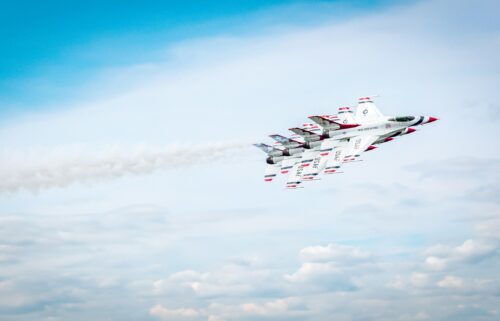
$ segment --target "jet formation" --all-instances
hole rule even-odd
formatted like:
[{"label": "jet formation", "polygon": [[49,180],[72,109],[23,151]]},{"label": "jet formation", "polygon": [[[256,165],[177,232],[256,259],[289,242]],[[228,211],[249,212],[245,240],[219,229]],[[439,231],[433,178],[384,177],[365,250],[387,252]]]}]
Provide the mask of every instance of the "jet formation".
[{"label": "jet formation", "polygon": [[340,107],[337,114],[331,115],[312,116],[308,117],[313,123],[306,123],[299,127],[289,128],[293,135],[288,137],[277,134],[268,136],[276,142],[271,145],[262,143],[253,144],[267,154],[264,181],[269,182],[273,181],[279,173],[287,176],[286,188],[291,189],[302,187],[303,182],[317,180],[320,173],[329,174],[341,173],[340,169],[343,164],[359,161],[362,153],[377,148],[377,145],[393,141],[395,137],[406,135],[417,131],[413,127],[434,122],[438,118],[427,116],[384,116],[374,104],[372,97],[363,97],[358,99],[358,104],[354,112],[348,107]]}]

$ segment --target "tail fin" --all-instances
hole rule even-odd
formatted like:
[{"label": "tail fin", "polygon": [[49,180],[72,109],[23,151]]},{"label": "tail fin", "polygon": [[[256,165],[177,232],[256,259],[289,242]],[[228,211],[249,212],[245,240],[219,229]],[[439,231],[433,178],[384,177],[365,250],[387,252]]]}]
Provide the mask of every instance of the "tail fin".
[{"label": "tail fin", "polygon": [[383,117],[383,115],[376,106],[373,101],[371,97],[363,97],[358,99],[358,105],[355,116],[356,122],[365,123],[375,121]]},{"label": "tail fin", "polygon": [[344,106],[343,106],[338,109],[338,114],[339,122],[343,123],[344,124],[351,124],[355,123],[353,113],[350,109],[350,107]]}]

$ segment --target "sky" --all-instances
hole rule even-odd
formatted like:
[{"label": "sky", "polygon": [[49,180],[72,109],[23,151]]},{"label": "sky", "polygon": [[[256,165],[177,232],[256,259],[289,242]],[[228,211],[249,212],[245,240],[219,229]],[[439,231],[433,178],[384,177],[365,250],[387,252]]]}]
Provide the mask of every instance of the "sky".
[{"label": "sky", "polygon": [[[121,2],[3,1],[0,6],[0,103],[0,320],[178,320],[182,321],[279,320],[498,320],[500,312],[500,155],[497,140],[500,72],[500,7],[496,1],[423,0],[419,1],[318,2],[314,1]],[[378,108],[386,115],[429,115],[440,119],[363,155],[363,162],[344,165],[344,173],[327,177],[296,190],[284,190],[284,181],[263,183],[264,154],[250,145],[274,133],[286,134],[288,128],[304,123],[308,115],[334,113],[340,105],[354,105],[358,97],[375,94]]]}]

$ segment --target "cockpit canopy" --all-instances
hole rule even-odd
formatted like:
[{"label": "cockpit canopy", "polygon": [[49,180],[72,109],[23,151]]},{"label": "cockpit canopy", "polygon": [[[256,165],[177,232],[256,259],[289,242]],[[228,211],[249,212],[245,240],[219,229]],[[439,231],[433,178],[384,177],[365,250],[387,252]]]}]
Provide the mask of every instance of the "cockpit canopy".
[{"label": "cockpit canopy", "polygon": [[408,122],[413,120],[416,118],[413,116],[396,116],[398,117],[393,117],[388,119],[389,121],[402,122]]}]

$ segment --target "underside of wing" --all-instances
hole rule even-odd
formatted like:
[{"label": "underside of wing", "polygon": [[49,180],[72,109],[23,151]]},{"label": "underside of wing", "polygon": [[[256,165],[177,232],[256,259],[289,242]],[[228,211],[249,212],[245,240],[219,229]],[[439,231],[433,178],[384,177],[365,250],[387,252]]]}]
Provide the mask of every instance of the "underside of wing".
[{"label": "underside of wing", "polygon": [[287,174],[290,172],[294,165],[300,161],[301,157],[297,156],[289,156],[291,157],[286,157],[281,163],[280,173],[283,174]]},{"label": "underside of wing", "polygon": [[345,140],[340,140],[342,141],[337,141],[337,143],[333,150],[329,154],[327,158],[324,173],[328,174],[332,174],[338,172],[343,163],[345,155],[348,151],[349,147],[349,141]]},{"label": "underside of wing", "polygon": [[314,180],[325,167],[328,160],[329,155],[333,152],[334,147],[337,142],[333,140],[324,140],[321,145],[320,148],[314,156],[315,156],[312,161],[308,167],[304,169],[303,176],[303,181],[309,181]]},{"label": "underside of wing", "polygon": [[358,157],[365,151],[375,142],[379,139],[380,136],[374,135],[370,135],[366,136],[357,136],[350,138],[348,148],[345,157],[346,160],[350,161],[354,160]]},{"label": "underside of wing", "polygon": [[299,162],[297,162],[291,169],[287,178],[286,187],[287,188],[291,189],[298,188],[301,183],[302,183],[302,179],[303,171],[305,167]]},{"label": "underside of wing", "polygon": [[277,175],[280,169],[280,165],[272,164],[267,164],[264,175],[264,181],[269,182],[273,181],[273,180]]}]

